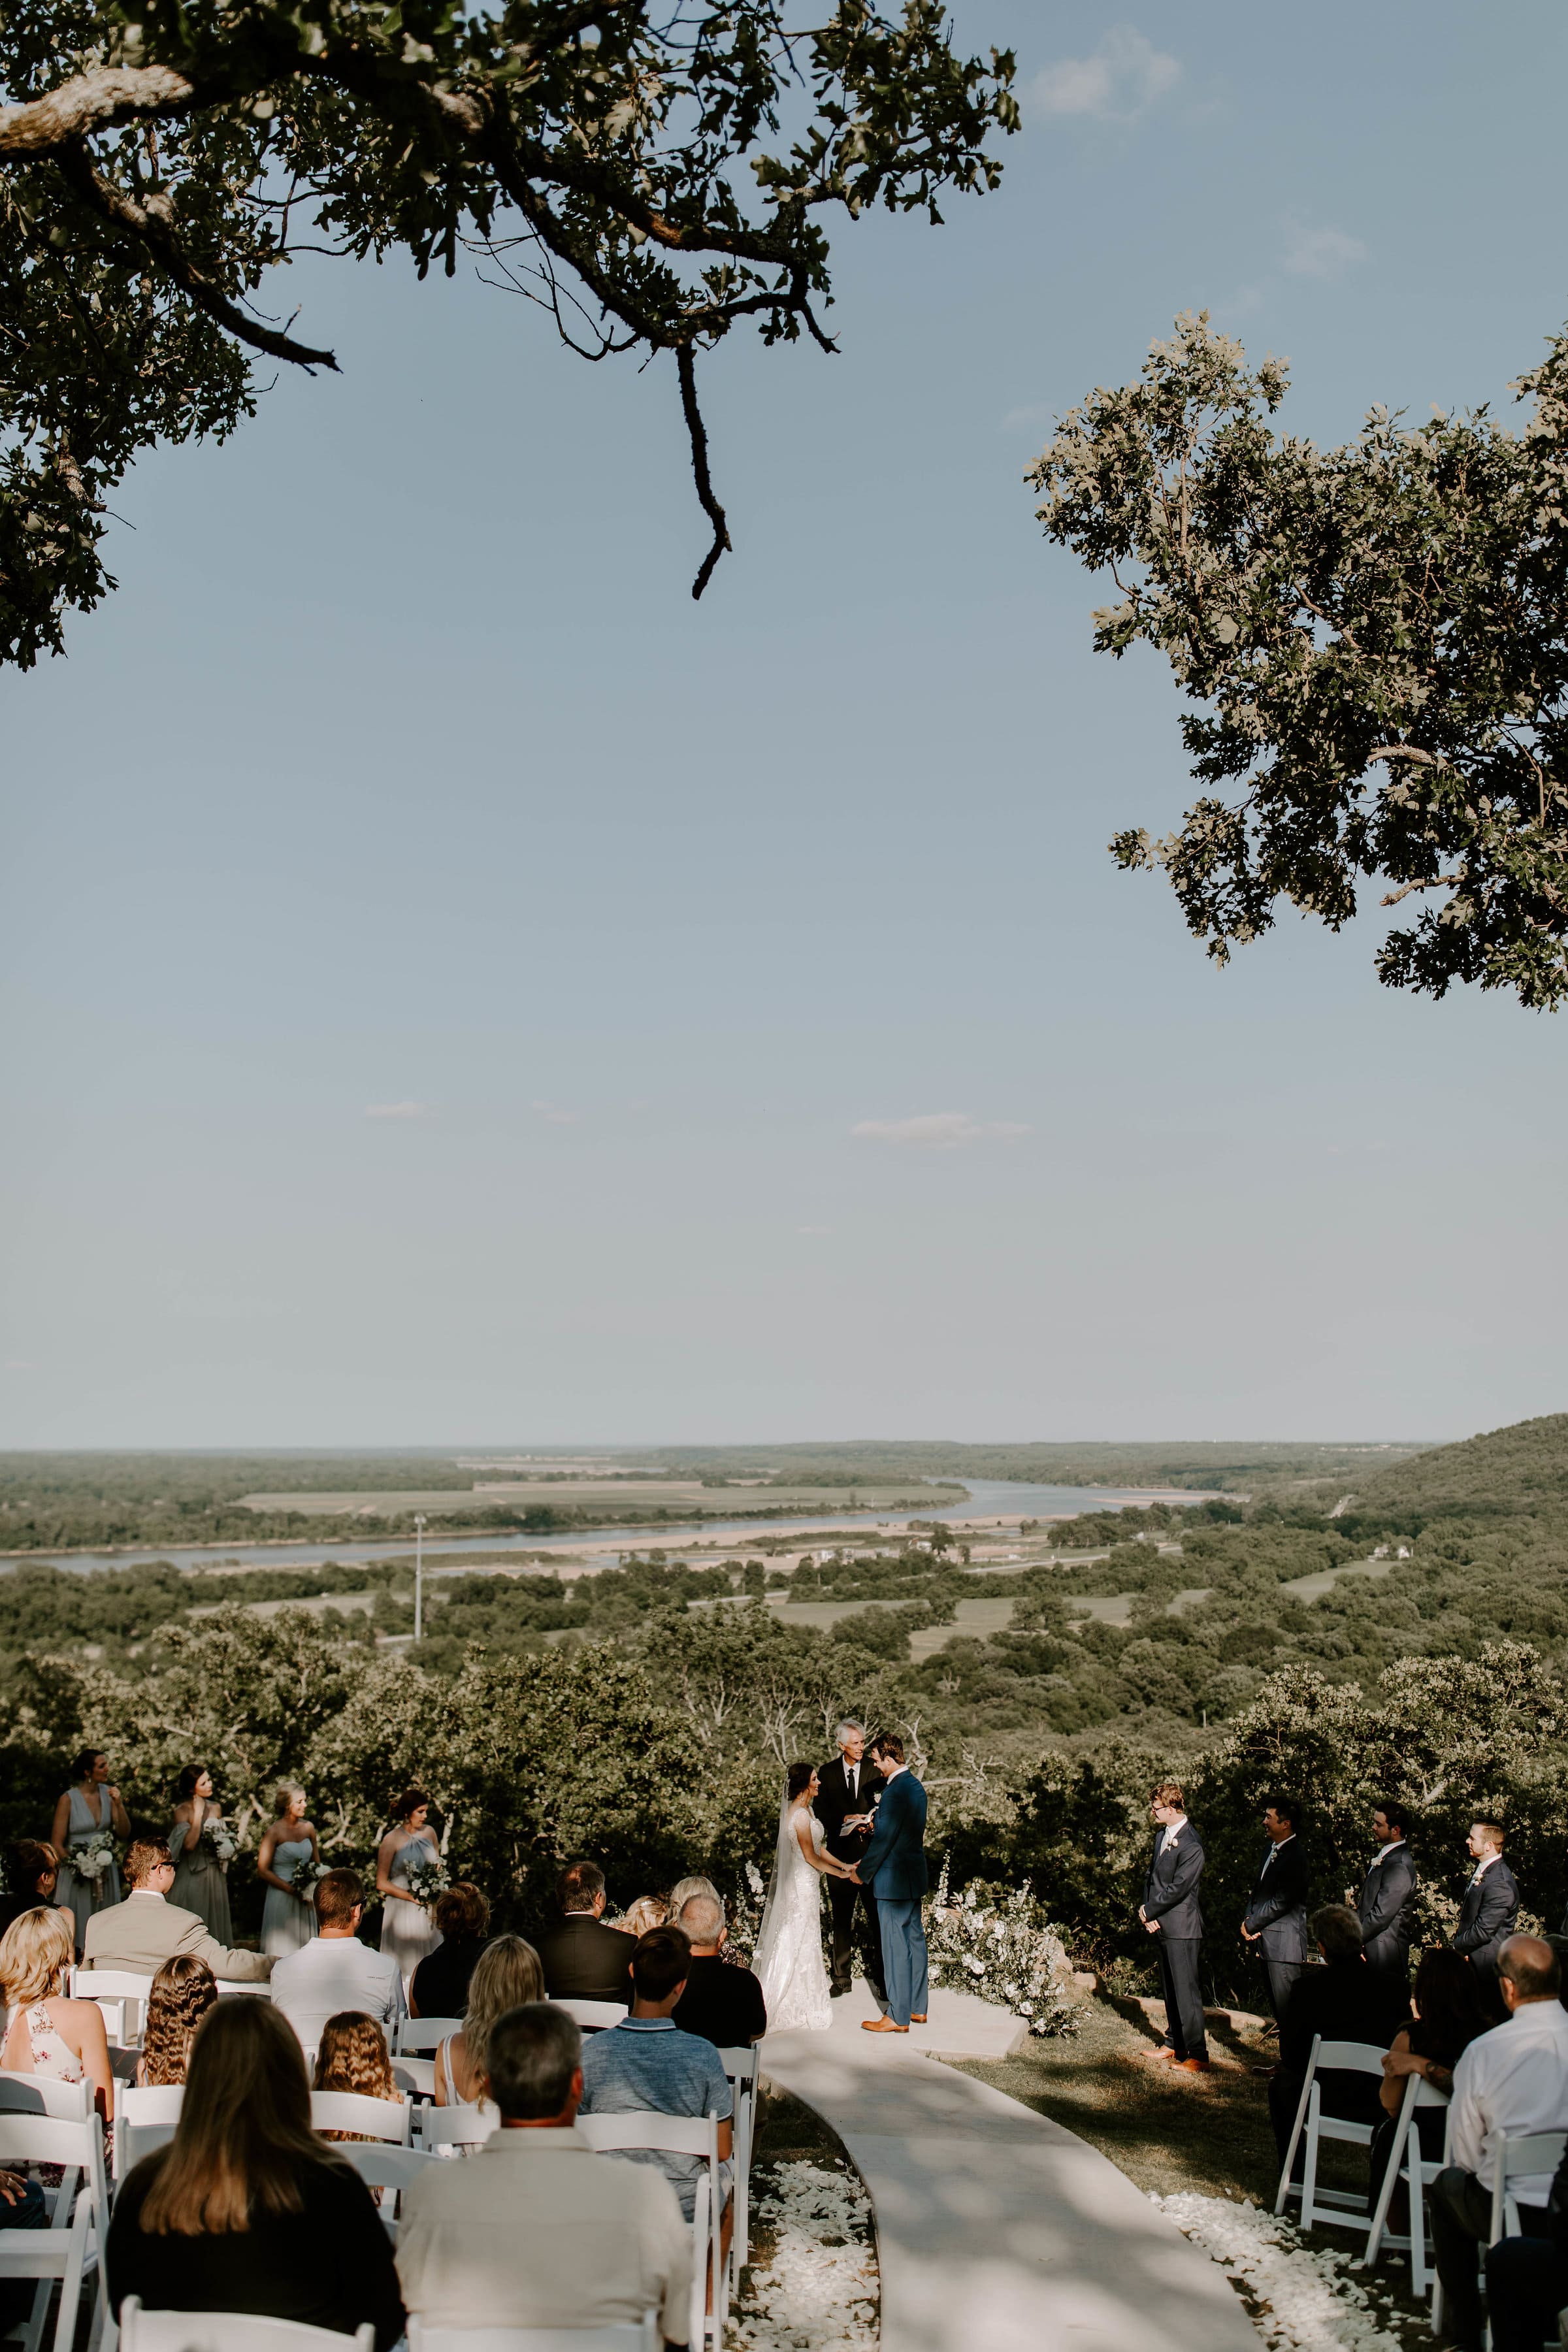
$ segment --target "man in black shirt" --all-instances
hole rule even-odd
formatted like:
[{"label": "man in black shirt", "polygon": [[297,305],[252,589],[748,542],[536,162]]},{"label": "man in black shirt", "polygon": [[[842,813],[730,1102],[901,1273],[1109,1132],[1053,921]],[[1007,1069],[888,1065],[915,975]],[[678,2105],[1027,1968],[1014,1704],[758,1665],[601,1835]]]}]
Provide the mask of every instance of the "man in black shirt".
[{"label": "man in black shirt", "polygon": [[715,1898],[696,1895],[684,1903],[676,1924],[688,1935],[691,1947],[691,1960],[684,1994],[671,2014],[676,2028],[708,2040],[720,2049],[744,2047],[762,2038],[767,2027],[766,2005],[760,1982],[752,1970],[725,1963],[721,1954],[728,1932],[722,1906]]},{"label": "man in black shirt", "polygon": [[569,1865],[560,1881],[560,1901],[565,1916],[560,1927],[542,1941],[540,1952],[547,1995],[551,2000],[575,1999],[619,2001],[629,2008],[632,1995],[629,1969],[637,1937],[602,1924],[606,1899],[605,1874],[592,1862],[581,1861]]}]

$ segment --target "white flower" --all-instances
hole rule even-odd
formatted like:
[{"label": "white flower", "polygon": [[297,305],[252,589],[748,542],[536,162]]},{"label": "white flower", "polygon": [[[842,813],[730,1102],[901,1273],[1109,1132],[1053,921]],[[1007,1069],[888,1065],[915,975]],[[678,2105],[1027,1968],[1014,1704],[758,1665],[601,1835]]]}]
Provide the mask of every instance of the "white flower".
[{"label": "white flower", "polygon": [[745,1865],[745,1874],[749,1887],[753,1896],[761,1897],[764,1892],[764,1883],[761,1874],[754,1863],[748,1861]]},{"label": "white flower", "polygon": [[1344,2274],[1352,2252],[1308,2247],[1289,2221],[1258,2211],[1252,2204],[1187,2193],[1150,2199],[1242,2287],[1250,2305],[1260,2306],[1255,2323],[1271,2352],[1395,2352],[1401,2337],[1382,2326],[1366,2289]]}]

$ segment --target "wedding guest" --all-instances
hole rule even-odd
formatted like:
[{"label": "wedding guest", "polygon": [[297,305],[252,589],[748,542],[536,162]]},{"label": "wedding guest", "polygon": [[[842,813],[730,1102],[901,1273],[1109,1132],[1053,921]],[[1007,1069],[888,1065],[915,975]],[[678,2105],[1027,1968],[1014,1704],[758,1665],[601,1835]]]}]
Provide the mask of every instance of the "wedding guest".
[{"label": "wedding guest", "polygon": [[1199,1972],[1204,1926],[1199,1892],[1205,1857],[1201,1840],[1185,1814],[1184,1791],[1179,1782],[1166,1780],[1151,1790],[1150,1810],[1157,1832],[1138,1917],[1155,1942],[1166,2017],[1163,2052],[1170,2062],[1194,2074],[1210,2069]]},{"label": "wedding guest", "polygon": [[314,1874],[321,1861],[316,1829],[306,1817],[307,1792],[296,1784],[282,1784],[274,1796],[275,1817],[263,1834],[258,1856],[258,1875],[267,1889],[260,1937],[262,1951],[276,1959],[296,1951],[315,1937]]},{"label": "wedding guest", "polygon": [[761,2039],[767,2030],[767,2012],[761,1982],[749,1969],[726,1964],[722,1957],[728,1933],[723,1906],[717,1898],[698,1895],[686,1899],[676,1924],[689,1938],[690,1953],[686,1987],[671,2015],[680,2032],[695,2034],[721,2049],[745,2046]]},{"label": "wedding guest", "polygon": [[1386,1801],[1373,1811],[1371,1832],[1378,1848],[1358,1894],[1346,1889],[1346,1904],[1357,1910],[1368,1967],[1396,1980],[1402,1991],[1409,1980],[1409,1953],[1415,1932],[1415,1911],[1418,1880],[1408,1843],[1409,1816],[1405,1807]]},{"label": "wedding guest", "polygon": [[1459,1918],[1451,1937],[1452,1948],[1465,1956],[1479,1979],[1489,2008],[1494,2016],[1502,2014],[1502,1998],[1498,1982],[1498,1961],[1502,1945],[1513,1932],[1521,1903],[1517,1884],[1502,1855],[1504,1831],[1495,1821],[1477,1820],[1471,1826],[1467,1847],[1476,1865],[1464,1893]]},{"label": "wedding guest", "polygon": [[383,1899],[380,1948],[395,1958],[405,1984],[421,1960],[440,1945],[441,1936],[424,1900],[406,1884],[410,1870],[440,1865],[440,1851],[436,1832],[428,1827],[431,1800],[426,1791],[410,1786],[393,1802],[393,1825],[381,1842],[376,1863],[376,1890]]},{"label": "wedding guest", "polygon": [[185,2082],[191,2047],[201,2021],[218,2000],[216,1983],[209,1966],[195,1954],[179,1954],[163,1962],[153,1979],[145,2016],[142,2048],[136,2070],[135,2083],[141,2087],[180,2085]]},{"label": "wedding guest", "polygon": [[175,1872],[167,1843],[147,1838],[133,1843],[125,1860],[131,1891],[123,1902],[91,1916],[85,1929],[84,1956],[86,1965],[108,1970],[121,1969],[152,1975],[163,1960],[180,1952],[194,1953],[205,1960],[217,1979],[238,1982],[261,1980],[270,1974],[273,1961],[265,1955],[219,1946],[196,1915],[168,1901]]},{"label": "wedding guest", "polygon": [[581,2033],[567,2011],[535,2002],[498,2019],[489,2042],[485,2089],[500,2116],[500,2127],[465,2165],[431,2165],[405,2194],[396,2260],[406,2309],[431,2328],[586,2329],[635,2324],[657,2305],[666,2346],[685,2345],[689,2331],[692,2240],[669,2184],[649,2167],[598,2158],[574,2128],[583,2088]]},{"label": "wedding guest", "polygon": [[542,1940],[539,1951],[550,2000],[578,1999],[629,2002],[628,1969],[637,1939],[603,1923],[606,1899],[605,1875],[594,1862],[575,1861],[563,1873],[558,1889],[563,1923]]},{"label": "wedding guest", "polygon": [[485,1946],[489,1916],[489,1904],[481,1891],[469,1882],[457,1882],[436,1899],[433,1916],[443,1941],[416,1966],[410,1981],[408,1997],[409,2015],[417,2018],[462,2017],[473,1972]]},{"label": "wedding guest", "polygon": [[64,1858],[59,1868],[58,1900],[71,1909],[75,1922],[76,1949],[82,1950],[87,1923],[96,1911],[121,1901],[121,1884],[117,1866],[111,1857],[103,1872],[92,1875],[71,1868],[70,1854],[106,1836],[128,1842],[132,1834],[131,1821],[117,1787],[110,1784],[109,1758],[105,1752],[88,1748],[78,1753],[71,1765],[72,1783],[57,1802],[48,1843]]},{"label": "wedding guest", "polygon": [[[836,1727],[837,1757],[821,1769],[814,1809],[824,1828],[826,1850],[842,1864],[857,1864],[867,1848],[872,1811],[885,1785],[882,1775],[865,1759],[866,1729],[857,1719],[844,1718]],[[876,1897],[869,1889],[853,1879],[829,1876],[826,1888],[832,1923],[831,1996],[837,1999],[849,1991],[853,1977],[854,1922],[858,1905],[864,1923],[866,1976],[879,2005],[886,1999]]]},{"label": "wedding guest", "polygon": [[678,1920],[681,1907],[693,1895],[701,1895],[714,1900],[721,1900],[718,1889],[709,1878],[698,1875],[688,1875],[679,1880],[672,1890],[669,1901],[669,1920]]},{"label": "wedding guest", "polygon": [[[1378,2096],[1384,2112],[1374,2131],[1371,2153],[1372,2201],[1375,2204],[1388,2163],[1403,2161],[1404,2148],[1397,2145],[1396,2123],[1409,2075],[1417,2074],[1446,2096],[1451,2093],[1454,2069],[1462,2052],[1492,2024],[1474,1974],[1461,1956],[1447,1948],[1436,1947],[1426,1951],[1417,1968],[1413,1998],[1415,2017],[1398,2030],[1384,2060],[1384,2081]],[[1415,2118],[1424,2155],[1432,2160],[1441,2157],[1446,2121],[1443,2109],[1417,2109]],[[1396,2188],[1388,2226],[1404,2234],[1407,2207],[1403,2188]]]},{"label": "wedding guest", "polygon": [[[620,2114],[642,2111],[689,2117],[717,2116],[722,2198],[728,2200],[732,2148],[732,2105],[730,2084],[712,2043],[679,2029],[672,2019],[689,1976],[690,1947],[680,1928],[666,1927],[649,1932],[635,1945],[632,1964],[633,2001],[630,2015],[611,2028],[591,2035],[582,2052],[583,2114]],[[630,2150],[625,2159],[658,2168],[675,2189],[685,2220],[692,2220],[697,2181],[704,2159],[658,2151]]]},{"label": "wedding guest", "polygon": [[[1281,2024],[1279,2069],[1268,2084],[1268,2105],[1281,2166],[1289,2144],[1315,2035],[1325,2041],[1360,2042],[1385,2051],[1405,2020],[1408,2006],[1386,1973],[1372,1969],[1365,1961],[1357,1914],[1347,1906],[1331,1904],[1313,1913],[1308,1927],[1325,1965],[1304,1969],[1292,1990]],[[1377,2084],[1372,2076],[1333,2070],[1318,2074],[1322,2110],[1348,2120],[1376,2126],[1384,2115]],[[1298,2169],[1303,2158],[1304,2134],[1295,2158]]]},{"label": "wedding guest", "polygon": [[1257,1947],[1267,1974],[1271,2009],[1277,2022],[1282,2018],[1287,1999],[1308,1959],[1307,1920],[1308,1872],[1304,1851],[1299,1833],[1301,1808],[1295,1800],[1282,1796],[1272,1799],[1263,1811],[1263,1825],[1268,1840],[1257,1883],[1239,1931],[1246,1943]]},{"label": "wedding guest", "polygon": [[133,2167],[114,2202],[107,2251],[108,2286],[114,2316],[131,2294],[151,2310],[256,2314],[351,2336],[364,2322],[374,2326],[376,2352],[391,2352],[404,2333],[405,2316],[388,2239],[371,2193],[353,2168],[311,2132],[309,2086],[298,2042],[272,2004],[258,1999],[220,2000],[197,2031],[174,2141]]},{"label": "wedding guest", "polygon": [[[328,2018],[321,2030],[313,2078],[314,2090],[351,2094],[380,2099],[402,2107],[403,2096],[396,2084],[383,2027],[374,2019],[358,2011],[343,2011]],[[316,2135],[325,2141],[364,2140],[370,2136],[326,2128]]]},{"label": "wedding guest", "polygon": [[511,2010],[544,2000],[543,1979],[539,1955],[521,1937],[503,1934],[487,1946],[473,1974],[461,2028],[440,2044],[435,2066],[435,2100],[437,2105],[478,2104],[481,2096],[489,2038],[499,2021]]},{"label": "wedding guest", "polygon": [[302,2048],[317,2048],[327,2020],[339,2011],[354,2011],[389,2023],[405,2013],[403,1982],[395,1956],[374,1949],[358,1938],[364,1906],[364,1887],[356,1872],[338,1868],[319,1881],[314,1888],[318,1935],[276,1964],[272,1972],[272,2004],[294,2029]]},{"label": "wedding guest", "polygon": [[178,1777],[169,1844],[176,1869],[170,1901],[197,1915],[216,1940],[224,1947],[231,1943],[233,1933],[227,1883],[227,1862],[218,1852],[218,1839],[229,1845],[210,1771],[204,1766],[186,1765]]},{"label": "wedding guest", "polygon": [[653,1928],[668,1923],[669,1908],[661,1897],[650,1895],[636,1898],[621,1917],[611,1924],[620,1931],[637,1938]]},{"label": "wedding guest", "polygon": [[[1480,2352],[1483,2333],[1476,2253],[1489,2241],[1494,2149],[1502,2136],[1568,2129],[1568,2015],[1558,1998],[1561,1979],[1556,1958],[1542,1938],[1518,1934],[1507,1939],[1498,1956],[1497,1981],[1508,2015],[1505,2021],[1473,2040],[1457,2062],[1448,2119],[1448,2165],[1437,2176],[1428,2195],[1436,2267],[1444,2291],[1447,2335],[1460,2352]],[[1552,2226],[1545,2210],[1552,2188],[1551,2175],[1525,2175],[1510,2181],[1525,2235],[1545,2237]]]},{"label": "wedding guest", "polygon": [[56,1904],[59,1863],[56,1850],[46,1843],[26,1839],[15,1842],[6,1849],[6,1874],[12,1892],[0,1897],[0,1933],[26,1912],[40,1906],[59,1908],[71,1922],[74,1948],[75,1916],[68,1906]]},{"label": "wedding guest", "polygon": [[7,2024],[0,2052],[0,2066],[12,2073],[42,2075],[70,2083],[90,2082],[98,2112],[107,2124],[113,2117],[113,2082],[102,2011],[94,2001],[66,1997],[74,1948],[71,1925],[60,1910],[38,1907],[23,1915],[0,1937],[0,1998],[5,2005]]}]

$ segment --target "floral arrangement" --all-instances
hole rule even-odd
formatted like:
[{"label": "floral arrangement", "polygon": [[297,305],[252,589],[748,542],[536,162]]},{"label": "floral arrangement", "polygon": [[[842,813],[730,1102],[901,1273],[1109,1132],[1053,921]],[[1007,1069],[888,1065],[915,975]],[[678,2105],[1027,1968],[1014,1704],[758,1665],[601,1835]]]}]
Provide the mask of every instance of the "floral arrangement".
[{"label": "floral arrangement", "polygon": [[732,1964],[752,1968],[766,1895],[766,1881],[756,1864],[749,1860],[744,1866],[744,1892],[737,1891],[726,1904],[728,1932],[722,1958]]},{"label": "floral arrangement", "polygon": [[443,1861],[438,1860],[410,1864],[405,1874],[408,1890],[419,1903],[428,1906],[450,1887],[451,1879]]},{"label": "floral arrangement", "polygon": [[331,1864],[312,1856],[299,1863],[291,1873],[289,1882],[294,1891],[302,1901],[310,1902],[314,1888],[330,1872],[332,1867]]},{"label": "floral arrangement", "polygon": [[225,1864],[233,1858],[237,1851],[236,1842],[228,1827],[220,1815],[209,1814],[203,1822],[202,1834],[211,1842],[216,1859]]},{"label": "floral arrangement", "polygon": [[1006,1890],[975,1881],[955,1898],[949,1890],[949,1864],[945,1858],[925,1921],[931,1979],[937,1983],[966,1990],[1009,2009],[1026,2022],[1031,2034],[1042,2037],[1072,2035],[1079,2031],[1079,2009],[1068,1990],[1072,1969],[1059,1935],[1049,1926],[1026,1887]]},{"label": "floral arrangement", "polygon": [[96,1888],[111,1867],[114,1860],[114,1842],[109,1831],[99,1831],[80,1845],[70,1850],[68,1859],[70,1869]]}]

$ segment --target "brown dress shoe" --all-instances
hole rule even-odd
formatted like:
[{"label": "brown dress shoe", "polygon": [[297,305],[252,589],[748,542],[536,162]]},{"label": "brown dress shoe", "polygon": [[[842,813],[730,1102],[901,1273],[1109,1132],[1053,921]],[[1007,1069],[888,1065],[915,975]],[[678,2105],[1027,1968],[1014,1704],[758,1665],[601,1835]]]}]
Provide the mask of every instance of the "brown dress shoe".
[{"label": "brown dress shoe", "polygon": [[911,2024],[917,2023],[923,2024],[928,2021],[928,2015],[924,2012],[911,2012],[910,2021]]},{"label": "brown dress shoe", "polygon": [[898,2024],[891,2018],[883,2016],[874,2020],[862,2021],[862,2030],[874,2032],[907,2033],[910,2029],[906,2026]]},{"label": "brown dress shoe", "polygon": [[1211,2071],[1212,2062],[1206,2058],[1185,2057],[1177,2063],[1183,2071],[1196,2073]]}]

